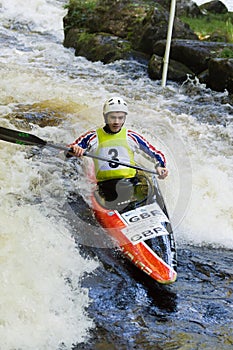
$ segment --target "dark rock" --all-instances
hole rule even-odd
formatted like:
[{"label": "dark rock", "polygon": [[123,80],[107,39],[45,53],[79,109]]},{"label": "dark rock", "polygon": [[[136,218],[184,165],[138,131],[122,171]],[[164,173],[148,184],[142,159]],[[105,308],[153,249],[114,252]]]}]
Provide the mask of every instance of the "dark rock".
[{"label": "dark rock", "polygon": [[176,12],[177,16],[197,17],[203,16],[202,15],[202,13],[199,7],[196,3],[192,1],[180,0],[177,4],[177,8]]},{"label": "dark rock", "polygon": [[[153,46],[157,40],[166,39],[169,19],[169,13],[163,7],[156,3],[152,2],[153,6],[148,2],[139,3],[127,0],[116,1],[104,0],[97,3],[96,7],[91,11],[83,13],[83,9],[71,7],[64,19],[65,35],[64,46],[77,48],[79,39],[78,33],[90,33],[88,34],[105,33],[119,37],[130,42],[132,50],[141,52],[147,54],[153,54]],[[180,38],[197,39],[197,36],[190,30],[189,26],[183,23],[176,17],[174,24],[173,33],[173,37]],[[114,40],[113,50],[117,50]],[[99,45],[98,40],[91,43]],[[91,58],[94,60],[94,50]],[[116,60],[118,56],[117,53],[115,58]],[[96,59],[99,60],[99,55]]]},{"label": "dark rock", "polygon": [[202,84],[204,84],[208,85],[209,81],[209,70],[207,69],[205,70],[198,75],[199,82]]},{"label": "dark rock", "polygon": [[[153,79],[161,79],[162,73],[162,61],[165,51],[171,0],[100,0],[92,3],[77,1],[70,1],[68,13],[64,20],[64,29],[65,35],[64,46],[75,48],[75,54],[83,56],[92,61],[100,61],[108,63],[121,59],[135,58],[147,63],[150,59],[148,67],[148,74]],[[172,33],[172,39],[169,62],[168,79],[176,81],[186,80],[187,74],[198,76],[201,82],[205,83],[214,90],[221,91],[225,89],[232,92],[232,59],[233,45],[222,42],[200,41],[187,24],[182,23],[176,15]],[[196,16],[200,15],[199,9],[193,1],[177,0],[177,14]],[[212,1],[200,7],[203,12],[226,13],[228,9],[219,1]],[[229,50],[229,56],[221,55],[225,49]],[[214,68],[219,74],[218,78],[214,80]],[[226,57],[226,60],[214,60],[219,57]]]},{"label": "dark rock", "polygon": [[65,42],[64,40],[63,44],[66,48],[70,48],[71,47],[75,49],[77,48],[79,38],[82,32],[83,31],[78,28],[72,28],[67,31]]},{"label": "dark rock", "polygon": [[158,56],[154,54],[153,54],[149,62],[148,67],[148,73],[150,78],[154,80],[160,80],[162,77],[162,69],[163,61],[162,57]]},{"label": "dark rock", "polygon": [[208,2],[200,6],[201,11],[204,13],[222,14],[224,14],[228,12],[228,11],[227,7],[220,1],[218,0],[215,0]]},{"label": "dark rock", "polygon": [[131,51],[131,47],[129,42],[118,37],[105,33],[90,34],[88,33],[81,33],[75,45],[76,50],[75,51],[75,56],[82,56],[86,57],[89,61],[101,61],[106,64],[112,62],[116,60],[123,59],[128,57]]},{"label": "dark rock", "polygon": [[[182,82],[187,79],[187,75],[194,77],[194,75],[192,71],[182,63],[172,60],[169,61],[167,78],[170,80],[178,82]],[[163,58],[154,54],[151,58],[148,65],[148,73],[150,78],[155,80],[159,80],[162,78],[163,62]]]},{"label": "dark rock", "polygon": [[[137,36],[134,40],[136,46],[135,47],[136,50],[139,50],[149,54],[153,54],[153,47],[157,41],[162,39],[166,39],[167,35],[168,26],[169,18],[169,14],[167,11],[163,11],[159,8],[155,7],[154,9],[147,14],[143,21],[143,25],[140,31],[140,35]],[[175,18],[173,30],[173,38],[180,38],[193,39],[191,40],[197,39],[197,35],[192,32],[188,26],[183,23],[177,18]]]},{"label": "dark rock", "polygon": [[233,59],[228,59],[214,58],[216,59],[211,59],[209,62],[209,75],[208,86],[212,89],[216,91],[223,91],[226,89],[231,94],[233,94]]},{"label": "dark rock", "polygon": [[[208,42],[193,40],[179,40],[177,39],[172,41],[171,45],[170,58],[180,62],[184,64],[192,71],[197,75],[198,75],[205,70],[208,69],[208,63],[211,58],[221,57],[221,52],[226,48],[231,48],[233,51],[233,44],[229,44],[214,42]],[[153,49],[154,53],[160,56],[164,56],[166,44],[166,40],[161,40],[155,44]]]},{"label": "dark rock", "polygon": [[[199,7],[194,1],[190,0],[177,0],[176,3],[176,15],[179,16],[198,17],[202,15],[202,13]],[[168,11],[170,11],[171,4],[171,0],[158,0],[155,2],[157,2],[163,6]]]}]

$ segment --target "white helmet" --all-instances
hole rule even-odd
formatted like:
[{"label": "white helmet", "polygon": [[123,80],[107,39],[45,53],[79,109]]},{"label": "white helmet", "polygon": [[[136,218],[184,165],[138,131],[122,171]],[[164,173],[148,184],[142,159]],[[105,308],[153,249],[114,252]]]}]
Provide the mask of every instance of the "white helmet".
[{"label": "white helmet", "polygon": [[103,107],[103,114],[105,115],[111,112],[123,112],[127,114],[128,114],[128,110],[127,103],[120,97],[113,97],[106,101]]}]

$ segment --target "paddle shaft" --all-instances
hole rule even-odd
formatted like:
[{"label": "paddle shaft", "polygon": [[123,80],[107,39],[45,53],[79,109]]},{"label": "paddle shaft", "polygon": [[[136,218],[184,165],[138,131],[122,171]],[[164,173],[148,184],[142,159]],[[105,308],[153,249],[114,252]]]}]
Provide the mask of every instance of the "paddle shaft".
[{"label": "paddle shaft", "polygon": [[[7,142],[23,145],[38,146],[45,147],[50,147],[56,149],[65,151],[71,154],[73,154],[70,148],[60,145],[51,143],[44,140],[36,136],[29,133],[24,132],[10,129],[6,128],[0,127],[0,139]],[[93,154],[84,152],[84,156],[103,161],[120,165],[138,170],[139,170],[151,173],[157,175],[157,172],[149,169],[119,161],[117,160],[94,155]]]}]

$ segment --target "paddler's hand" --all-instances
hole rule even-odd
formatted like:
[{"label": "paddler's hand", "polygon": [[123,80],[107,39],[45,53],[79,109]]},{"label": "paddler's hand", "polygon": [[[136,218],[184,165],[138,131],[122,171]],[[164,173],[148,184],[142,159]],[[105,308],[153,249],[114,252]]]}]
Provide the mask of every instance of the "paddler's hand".
[{"label": "paddler's hand", "polygon": [[85,151],[84,149],[77,145],[72,145],[71,148],[72,153],[76,156],[79,157],[83,156],[83,155]]},{"label": "paddler's hand", "polygon": [[165,179],[168,175],[168,169],[163,167],[157,166],[156,169],[158,173],[158,178],[161,179]]}]

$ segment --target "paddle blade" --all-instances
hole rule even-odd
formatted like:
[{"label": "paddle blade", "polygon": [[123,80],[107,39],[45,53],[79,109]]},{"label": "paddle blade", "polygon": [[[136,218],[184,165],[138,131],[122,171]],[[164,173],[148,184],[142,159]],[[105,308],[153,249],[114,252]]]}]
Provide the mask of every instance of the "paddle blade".
[{"label": "paddle blade", "polygon": [[24,145],[30,145],[45,146],[47,142],[31,134],[24,132],[10,129],[2,127],[0,127],[0,140],[17,144]]}]

